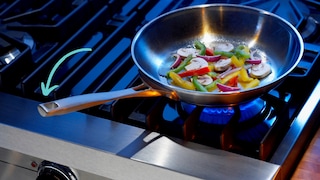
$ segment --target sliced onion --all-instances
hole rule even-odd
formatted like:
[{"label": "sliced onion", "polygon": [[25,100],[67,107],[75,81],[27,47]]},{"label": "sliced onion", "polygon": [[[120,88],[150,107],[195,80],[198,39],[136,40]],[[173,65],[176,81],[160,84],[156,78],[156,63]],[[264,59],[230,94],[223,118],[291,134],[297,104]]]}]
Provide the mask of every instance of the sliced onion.
[{"label": "sliced onion", "polygon": [[242,68],[240,67],[239,67],[232,69],[230,66],[227,70],[217,76],[217,78],[223,78],[232,73],[240,70]]},{"label": "sliced onion", "polygon": [[215,62],[221,59],[221,55],[208,56],[204,55],[197,55],[197,57],[200,57],[204,59],[209,62]]},{"label": "sliced onion", "polygon": [[259,64],[263,61],[260,59],[248,59],[247,58],[246,63],[253,64]]},{"label": "sliced onion", "polygon": [[183,58],[178,54],[175,54],[173,55],[176,59],[173,64],[172,64],[170,68],[172,69],[178,67],[182,61]]},{"label": "sliced onion", "polygon": [[241,89],[238,87],[233,87],[218,83],[217,84],[217,86],[219,89],[220,90],[224,92],[235,91],[237,91]]}]

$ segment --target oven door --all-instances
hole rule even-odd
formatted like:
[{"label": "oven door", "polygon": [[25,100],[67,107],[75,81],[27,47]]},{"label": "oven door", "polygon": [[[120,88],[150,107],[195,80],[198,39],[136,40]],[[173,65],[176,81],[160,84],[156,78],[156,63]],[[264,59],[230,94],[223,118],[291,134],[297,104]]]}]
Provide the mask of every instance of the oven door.
[{"label": "oven door", "polygon": [[28,180],[35,180],[37,176],[37,165],[41,163],[40,159],[29,156],[16,152],[2,148],[0,148],[0,179],[13,180],[21,179]]},{"label": "oven door", "polygon": [[70,180],[89,179],[100,180],[108,180],[108,178],[103,177],[82,171],[73,169],[56,163],[44,160],[24,154],[14,151],[3,148],[0,148],[0,179],[11,180],[17,180],[21,179],[26,180],[36,180],[47,179]]}]

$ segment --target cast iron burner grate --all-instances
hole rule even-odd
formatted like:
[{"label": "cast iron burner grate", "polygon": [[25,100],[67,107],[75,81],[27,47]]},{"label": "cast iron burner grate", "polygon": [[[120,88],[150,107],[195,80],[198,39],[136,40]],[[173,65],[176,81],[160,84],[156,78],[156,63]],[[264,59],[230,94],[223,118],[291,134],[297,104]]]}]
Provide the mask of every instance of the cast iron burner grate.
[{"label": "cast iron burner grate", "polygon": [[241,4],[252,6],[266,10],[274,13],[280,16],[285,19],[289,22],[296,27],[301,34],[304,40],[308,41],[318,37],[319,33],[319,13],[318,15],[319,2],[312,0],[284,0],[280,1],[274,0],[270,0],[266,1],[262,0],[256,0],[252,1],[248,1]]},{"label": "cast iron burner grate", "polygon": [[[119,100],[112,104],[113,119],[117,121],[142,127],[146,129],[182,139],[241,154],[264,160],[268,159],[279,141],[291,122],[288,103],[290,96],[286,96],[283,98],[276,97],[270,94],[265,94],[260,98],[244,104],[231,107],[217,108],[198,106],[170,100],[161,97],[141,100],[133,99]],[[212,117],[210,122],[201,120],[202,116],[212,116],[210,115],[202,115],[210,111],[218,114],[215,118],[219,119],[217,123]],[[135,107],[128,106],[132,102]],[[127,111],[122,107],[126,106],[129,110]],[[186,112],[185,107],[190,107]],[[253,112],[249,112],[251,107]],[[222,117],[217,116],[222,114]]]}]

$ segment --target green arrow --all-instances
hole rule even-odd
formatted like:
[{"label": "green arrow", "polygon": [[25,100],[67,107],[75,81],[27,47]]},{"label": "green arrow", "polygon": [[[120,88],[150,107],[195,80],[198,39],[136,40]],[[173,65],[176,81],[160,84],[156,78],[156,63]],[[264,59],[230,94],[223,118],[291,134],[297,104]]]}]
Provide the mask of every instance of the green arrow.
[{"label": "green arrow", "polygon": [[69,57],[80,52],[87,51],[92,51],[92,49],[90,48],[79,48],[81,49],[77,49],[70,52],[65,55],[60,59],[59,60],[54,66],[51,71],[48,78],[46,85],[45,84],[44,82],[41,82],[41,87],[42,93],[44,96],[48,96],[53,90],[59,87],[59,85],[55,85],[50,87],[50,84],[54,74],[58,67]]}]

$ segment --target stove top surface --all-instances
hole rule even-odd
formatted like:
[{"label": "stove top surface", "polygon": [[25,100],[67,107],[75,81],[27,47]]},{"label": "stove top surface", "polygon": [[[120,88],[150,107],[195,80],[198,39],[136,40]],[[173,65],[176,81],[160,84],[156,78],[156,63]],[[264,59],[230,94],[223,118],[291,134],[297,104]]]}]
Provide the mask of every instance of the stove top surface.
[{"label": "stove top surface", "polygon": [[[318,88],[320,75],[316,70],[320,68],[319,51],[320,42],[319,35],[320,5],[317,1],[307,0],[264,1],[260,0],[248,1],[226,1],[186,0],[172,1],[168,0],[154,1],[123,0],[115,1],[86,0],[74,1],[53,0],[49,1],[28,0],[12,1],[0,2],[0,90],[2,98],[1,103],[6,104],[5,100],[18,98],[20,100],[12,100],[12,104],[1,112],[1,122],[46,135],[92,147],[118,153],[119,155],[148,162],[144,155],[148,150],[141,152],[134,156],[140,146],[134,147],[127,145],[120,137],[112,146],[99,141],[92,144],[87,140],[96,136],[87,137],[82,130],[94,129],[99,134],[106,130],[105,126],[98,127],[92,123],[102,120],[115,125],[106,128],[114,132],[112,128],[130,127],[144,131],[160,133],[161,135],[185,142],[190,142],[251,158],[284,166],[290,163],[285,160],[292,148],[284,150],[289,142],[294,146],[300,136],[304,137],[312,133],[312,129],[318,127],[318,123],[312,119],[317,116],[318,102],[312,103],[310,97],[320,100],[314,92]],[[303,57],[297,68],[290,74],[282,84],[259,98],[249,103],[233,107],[210,108],[191,105],[173,101],[163,97],[142,99],[138,98],[117,100],[84,110],[79,113],[56,117],[51,123],[61,123],[60,129],[47,130],[51,127],[46,120],[38,117],[32,122],[25,122],[32,119],[35,114],[20,108],[13,108],[15,103],[29,105],[28,101],[39,103],[81,94],[120,90],[141,84],[138,69],[131,60],[130,46],[135,33],[145,24],[161,14],[178,8],[207,3],[235,3],[260,8],[280,16],[296,27],[303,37],[305,48]],[[72,51],[83,47],[90,48],[91,52],[81,52],[69,57],[62,64],[61,58]],[[45,95],[40,83],[59,86]],[[301,113],[306,113],[307,107],[310,115],[301,125]],[[80,139],[69,136],[67,130],[72,127],[72,136],[82,137]],[[283,174],[289,174],[289,170],[293,165],[285,169]],[[162,163],[157,163],[151,158],[156,165],[167,167]],[[292,129],[296,123],[297,130]],[[76,120],[79,115],[81,120]],[[300,145],[297,149],[304,147]]]}]

